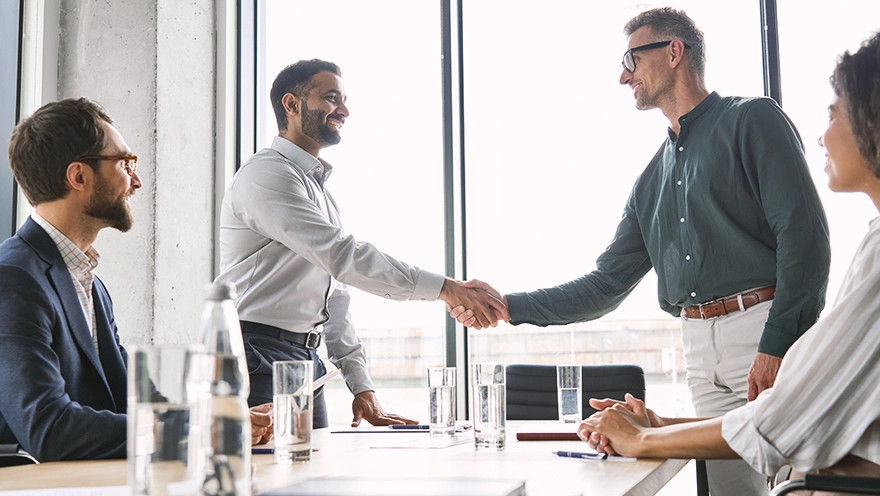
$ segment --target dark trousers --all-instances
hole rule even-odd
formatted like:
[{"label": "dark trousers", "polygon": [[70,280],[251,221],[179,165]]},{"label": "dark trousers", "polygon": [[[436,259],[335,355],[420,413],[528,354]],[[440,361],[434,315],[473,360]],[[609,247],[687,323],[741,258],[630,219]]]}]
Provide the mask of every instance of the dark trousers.
[{"label": "dark trousers", "polygon": [[[273,402],[273,362],[277,361],[300,360],[311,360],[314,364],[314,378],[316,379],[326,374],[326,369],[316,350],[309,350],[300,345],[269,336],[244,332],[243,337],[250,382],[250,395],[248,401],[250,407]],[[326,405],[323,392],[323,386],[314,392],[313,403],[313,428],[326,428],[329,424]]]}]

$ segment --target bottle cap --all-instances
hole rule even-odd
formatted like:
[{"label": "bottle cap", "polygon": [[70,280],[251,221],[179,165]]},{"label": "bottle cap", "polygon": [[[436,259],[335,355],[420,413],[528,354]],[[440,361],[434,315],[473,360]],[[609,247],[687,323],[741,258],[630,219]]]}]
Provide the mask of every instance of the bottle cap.
[{"label": "bottle cap", "polygon": [[227,283],[213,283],[208,285],[207,289],[206,300],[211,301],[221,301],[229,299],[233,301],[236,297],[236,289],[233,283],[225,282]]}]

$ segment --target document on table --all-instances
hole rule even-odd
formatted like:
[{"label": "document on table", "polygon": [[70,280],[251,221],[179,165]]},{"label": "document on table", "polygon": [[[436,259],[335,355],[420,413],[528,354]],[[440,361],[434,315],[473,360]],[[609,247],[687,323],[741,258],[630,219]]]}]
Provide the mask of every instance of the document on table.
[{"label": "document on table", "polygon": [[0,496],[130,496],[130,490],[128,486],[105,486],[103,487],[81,487],[59,488],[24,490],[0,491]]},{"label": "document on table", "polygon": [[[339,426],[331,428],[331,434],[346,433],[419,433],[430,434],[429,426],[424,423],[419,425],[406,425],[384,426],[368,426],[366,425],[357,427],[343,426]],[[472,429],[472,425],[468,423],[461,423],[456,428],[456,433],[464,433]]]},{"label": "document on table", "polygon": [[305,480],[284,488],[264,493],[260,496],[437,496],[525,496],[525,483],[519,480],[463,478],[422,478],[418,479],[398,478],[323,477]]},{"label": "document on table", "polygon": [[464,434],[457,434],[453,436],[426,436],[397,443],[391,444],[382,444],[369,447],[375,449],[440,449],[463,444],[474,442],[474,437],[472,433],[466,433]]}]

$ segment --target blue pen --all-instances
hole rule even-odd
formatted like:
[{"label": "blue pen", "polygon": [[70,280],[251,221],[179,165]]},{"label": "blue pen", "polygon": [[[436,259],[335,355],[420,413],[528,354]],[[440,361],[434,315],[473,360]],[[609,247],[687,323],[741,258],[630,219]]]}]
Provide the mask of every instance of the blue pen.
[{"label": "blue pen", "polygon": [[605,460],[609,457],[607,453],[598,454],[600,453],[584,453],[578,452],[558,451],[551,453],[561,457],[575,458],[584,459],[590,459]]},{"label": "blue pen", "polygon": [[413,425],[401,424],[397,424],[391,425],[388,427],[392,429],[409,430],[429,430],[431,426],[424,424]]},{"label": "blue pen", "polygon": [[254,447],[253,449],[252,447],[252,454],[273,454],[275,449],[271,448],[258,448]]}]

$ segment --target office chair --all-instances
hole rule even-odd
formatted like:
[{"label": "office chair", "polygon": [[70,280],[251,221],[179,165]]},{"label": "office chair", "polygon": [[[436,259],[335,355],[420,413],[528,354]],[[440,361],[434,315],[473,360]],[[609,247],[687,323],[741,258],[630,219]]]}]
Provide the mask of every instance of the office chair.
[{"label": "office chair", "polygon": [[[507,416],[508,420],[558,420],[556,365],[514,364],[506,367]],[[586,418],[597,411],[588,405],[589,398],[611,398],[623,401],[626,392],[644,401],[645,397],[645,379],[643,369],[636,365],[586,365],[582,366],[583,416]]]},{"label": "office chair", "polygon": [[797,490],[830,491],[841,493],[871,495],[880,495],[880,478],[806,474],[803,478],[786,481],[778,485],[771,491],[770,496],[781,496]]},{"label": "office chair", "polygon": [[39,463],[33,456],[20,448],[20,445],[16,444],[0,444],[0,468],[6,467]]}]

